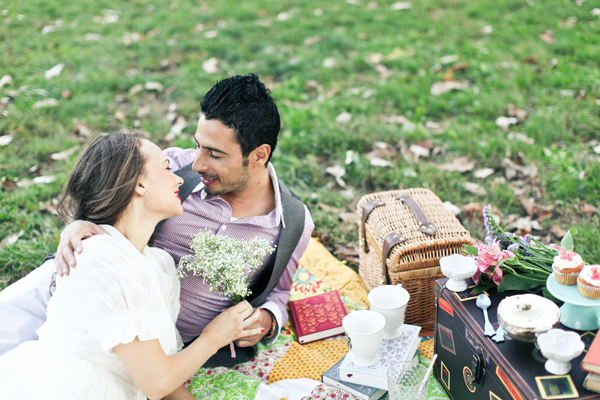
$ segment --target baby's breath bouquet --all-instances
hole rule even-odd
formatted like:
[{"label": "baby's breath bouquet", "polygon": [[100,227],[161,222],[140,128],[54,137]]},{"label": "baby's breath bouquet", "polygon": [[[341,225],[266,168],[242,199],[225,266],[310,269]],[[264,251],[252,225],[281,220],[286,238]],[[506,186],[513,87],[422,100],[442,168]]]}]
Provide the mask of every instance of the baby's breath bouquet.
[{"label": "baby's breath bouquet", "polygon": [[178,273],[180,278],[190,274],[203,278],[209,285],[211,291],[221,293],[229,298],[234,305],[244,300],[251,292],[249,287],[252,277],[261,265],[265,256],[273,253],[276,249],[265,239],[256,237],[248,241],[240,241],[224,236],[218,236],[208,231],[201,231],[192,241],[191,247],[193,254],[180,258]]}]

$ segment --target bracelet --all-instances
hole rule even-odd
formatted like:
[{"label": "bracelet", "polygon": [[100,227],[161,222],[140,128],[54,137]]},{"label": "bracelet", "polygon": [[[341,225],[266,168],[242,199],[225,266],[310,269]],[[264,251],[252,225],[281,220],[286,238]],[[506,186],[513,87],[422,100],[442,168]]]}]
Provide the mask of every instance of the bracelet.
[{"label": "bracelet", "polygon": [[271,325],[270,329],[264,337],[265,339],[269,339],[273,337],[275,333],[277,321],[273,313],[269,310],[265,308],[266,309],[262,309],[263,311],[267,311],[271,317]]}]

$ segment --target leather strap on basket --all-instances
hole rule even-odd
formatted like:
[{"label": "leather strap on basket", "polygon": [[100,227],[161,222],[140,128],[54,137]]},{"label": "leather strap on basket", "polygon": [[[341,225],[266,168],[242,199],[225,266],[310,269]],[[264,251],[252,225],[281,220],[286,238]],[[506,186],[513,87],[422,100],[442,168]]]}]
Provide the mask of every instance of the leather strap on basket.
[{"label": "leather strap on basket", "polygon": [[374,199],[364,204],[363,209],[361,221],[361,235],[363,238],[363,250],[367,253],[369,252],[369,248],[366,236],[365,228],[366,222],[369,216],[373,209],[379,206],[386,205],[381,199]]},{"label": "leather strap on basket", "polygon": [[388,269],[386,265],[386,260],[389,254],[389,253],[393,246],[406,240],[407,239],[397,232],[391,232],[385,237],[382,250],[382,270],[385,274],[385,284],[390,284],[391,281],[389,277],[389,273]]},{"label": "leather strap on basket", "polygon": [[409,194],[398,194],[395,198],[402,201],[410,207],[415,215],[415,216],[419,222],[419,230],[423,233],[432,236],[436,233],[437,229],[435,225],[428,221],[425,215],[416,202],[412,198]]}]

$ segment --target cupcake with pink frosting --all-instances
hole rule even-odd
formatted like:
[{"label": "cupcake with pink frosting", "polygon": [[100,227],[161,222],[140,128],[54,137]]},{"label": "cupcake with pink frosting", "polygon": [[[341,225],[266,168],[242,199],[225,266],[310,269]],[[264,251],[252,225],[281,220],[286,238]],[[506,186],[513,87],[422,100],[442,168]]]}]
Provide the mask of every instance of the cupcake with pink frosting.
[{"label": "cupcake with pink frosting", "polygon": [[558,284],[573,286],[577,284],[577,278],[584,267],[583,261],[580,255],[571,250],[565,251],[554,257],[553,268],[555,278]]},{"label": "cupcake with pink frosting", "polygon": [[577,280],[578,289],[581,295],[586,298],[595,300],[600,299],[600,265],[587,265],[581,272]]}]

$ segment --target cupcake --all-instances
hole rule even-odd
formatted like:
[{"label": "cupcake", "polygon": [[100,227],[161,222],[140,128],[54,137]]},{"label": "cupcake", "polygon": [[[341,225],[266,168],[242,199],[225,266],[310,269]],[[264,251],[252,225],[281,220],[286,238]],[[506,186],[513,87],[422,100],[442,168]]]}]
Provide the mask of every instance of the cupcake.
[{"label": "cupcake", "polygon": [[600,299],[600,265],[587,265],[581,272],[577,280],[578,289],[581,295],[586,298],[594,300]]},{"label": "cupcake", "polygon": [[577,278],[584,266],[583,260],[578,254],[571,250],[563,252],[557,256],[554,257],[553,268],[555,278],[558,284],[573,286],[577,284]]}]

